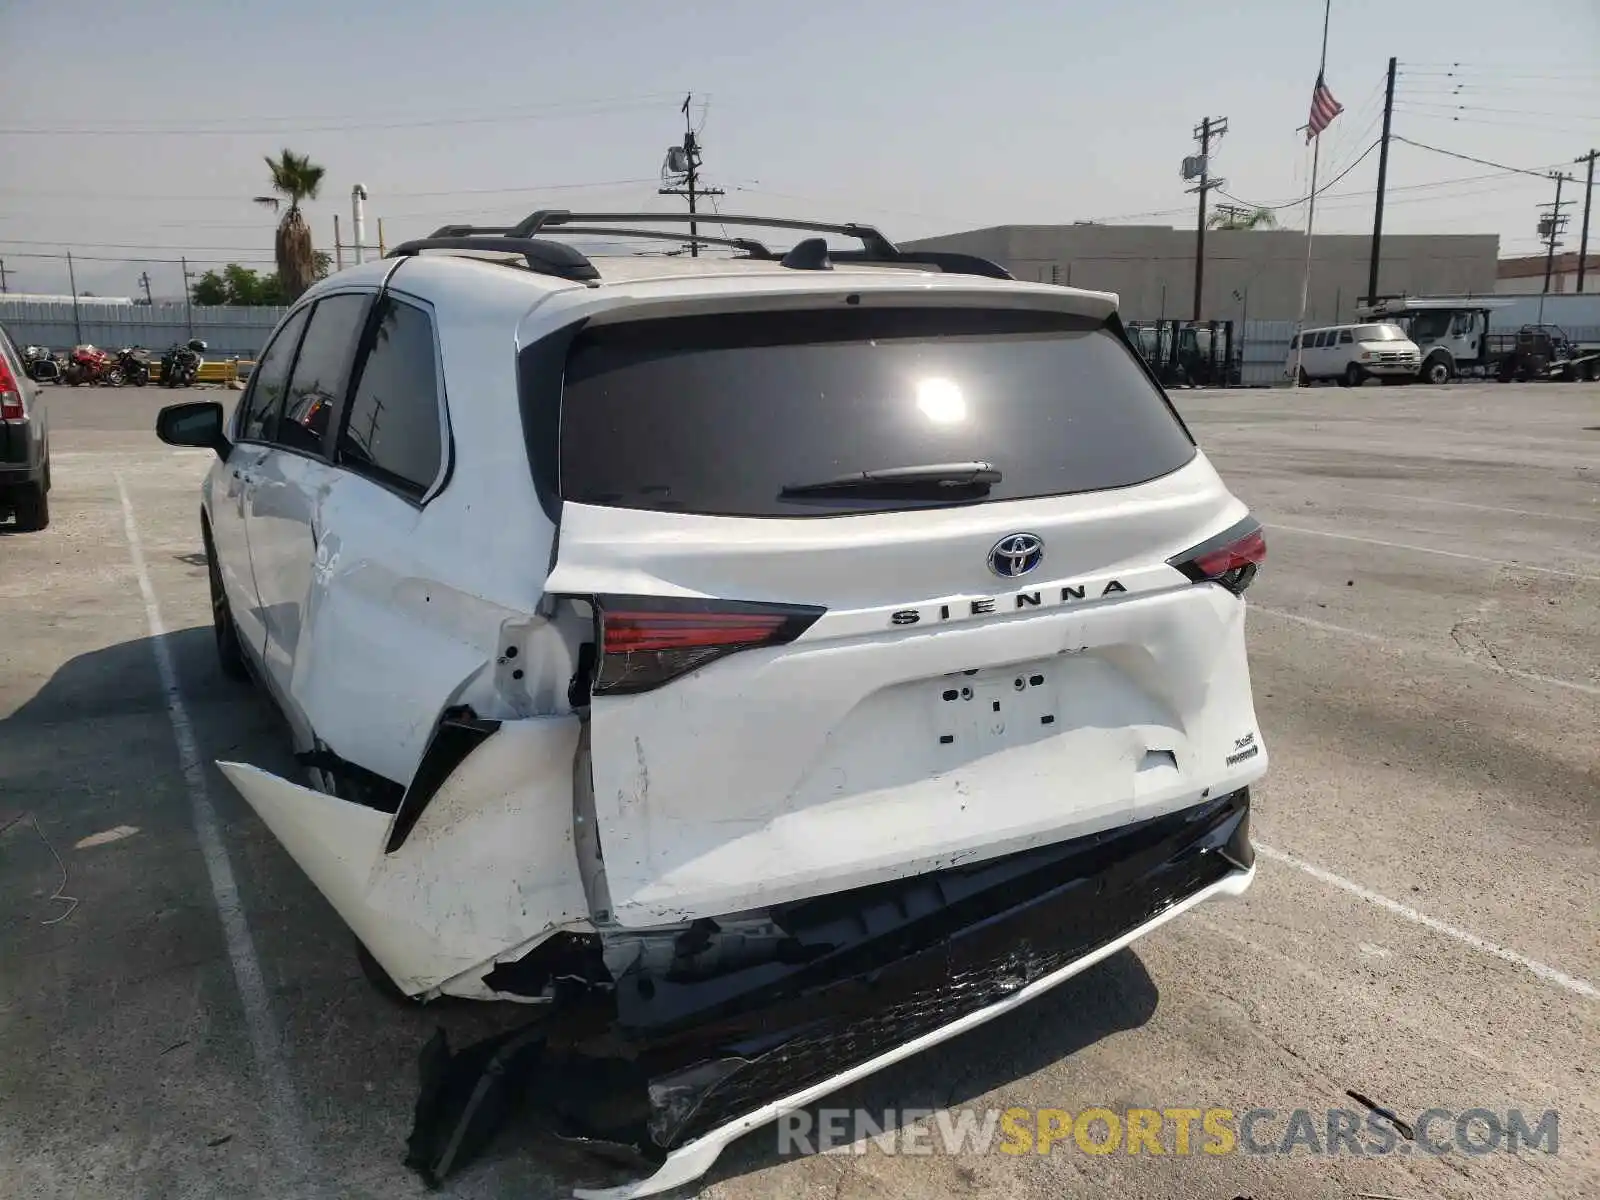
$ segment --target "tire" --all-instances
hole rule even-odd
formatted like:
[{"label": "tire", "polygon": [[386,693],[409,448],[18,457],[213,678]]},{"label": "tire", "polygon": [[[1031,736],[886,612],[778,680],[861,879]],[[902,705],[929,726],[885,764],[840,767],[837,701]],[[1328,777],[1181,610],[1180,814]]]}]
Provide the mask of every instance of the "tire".
[{"label": "tire", "polygon": [[49,526],[48,478],[47,474],[39,483],[30,485],[17,494],[12,504],[18,530],[24,532],[38,532]]},{"label": "tire", "polygon": [[1302,366],[1299,371],[1298,380],[1298,386],[1302,388],[1309,388],[1312,381]]},{"label": "tire", "polygon": [[128,376],[128,383],[133,386],[138,387],[148,386],[150,378],[148,366],[139,365],[131,369]]},{"label": "tire", "polygon": [[250,678],[249,669],[222,583],[213,542],[207,531],[203,538],[207,562],[215,641],[219,665],[223,675],[230,680],[246,683]]},{"label": "tire", "polygon": [[1366,373],[1357,363],[1349,363],[1340,379],[1341,385],[1345,387],[1360,387],[1366,380]]},{"label": "tire", "polygon": [[1449,382],[1453,375],[1449,360],[1441,356],[1435,356],[1425,362],[1421,370],[1420,377],[1426,382],[1432,385],[1441,385]]},{"label": "tire", "polygon": [[106,373],[104,379],[104,383],[108,386],[121,388],[125,384],[126,378],[123,372],[120,368],[113,368]]}]

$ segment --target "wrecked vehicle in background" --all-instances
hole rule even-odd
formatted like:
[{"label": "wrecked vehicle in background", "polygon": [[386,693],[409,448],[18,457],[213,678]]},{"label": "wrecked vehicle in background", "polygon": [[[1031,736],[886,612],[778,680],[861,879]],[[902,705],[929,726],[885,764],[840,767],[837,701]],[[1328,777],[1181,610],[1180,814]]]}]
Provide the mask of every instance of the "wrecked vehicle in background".
[{"label": "wrecked vehicle in background", "polygon": [[617,258],[602,267],[551,235],[640,224],[641,216],[540,212],[513,229],[452,227],[313,286],[276,330],[227,429],[217,404],[171,405],[158,424],[168,443],[216,448],[201,513],[222,669],[256,677],[289,717],[309,787],[236,762],[221,767],[355,933],[369,962],[406,997],[511,1000],[534,1006],[528,1027],[458,1053],[430,1045],[408,1161],[434,1183],[478,1150],[516,1099],[561,1136],[633,1148],[645,1177],[605,1195],[647,1195],[696,1178],[744,1131],[1025,1002],[1209,897],[1241,894],[1253,877],[1248,787],[1267,767],[1247,677],[1242,593],[1265,555],[1260,526],[1227,490],[1125,338],[1111,295],[1015,282],[994,264],[962,255],[901,251],[868,227],[720,217],[860,240],[859,251],[808,238],[780,258],[754,239],[716,239],[739,257]]}]

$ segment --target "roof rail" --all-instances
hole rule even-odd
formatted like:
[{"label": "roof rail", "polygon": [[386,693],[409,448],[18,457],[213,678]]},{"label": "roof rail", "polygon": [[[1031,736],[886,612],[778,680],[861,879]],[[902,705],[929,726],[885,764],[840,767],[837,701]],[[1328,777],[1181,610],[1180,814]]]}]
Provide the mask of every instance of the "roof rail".
[{"label": "roof rail", "polygon": [[428,249],[487,250],[521,254],[532,271],[576,281],[591,281],[600,277],[592,262],[572,245],[536,236],[542,232],[569,235],[644,238],[720,246],[738,250],[755,259],[772,260],[779,258],[764,243],[750,238],[707,235],[697,230],[691,235],[660,229],[640,228],[637,223],[738,225],[835,234],[860,240],[862,249],[830,251],[827,257],[834,262],[934,267],[943,272],[1010,280],[1014,277],[1000,265],[978,256],[950,251],[903,251],[873,226],[854,223],[840,224],[785,218],[717,213],[651,212],[576,212],[554,209],[536,211],[513,226],[444,225],[425,238],[406,242],[389,252],[389,257],[411,256]]},{"label": "roof rail", "polygon": [[405,242],[391,250],[385,257],[395,258],[416,256],[424,250],[447,249],[511,253],[522,255],[531,271],[578,282],[598,280],[599,272],[585,255],[565,243],[527,237],[505,236],[504,229],[483,227],[446,226],[450,233]]}]

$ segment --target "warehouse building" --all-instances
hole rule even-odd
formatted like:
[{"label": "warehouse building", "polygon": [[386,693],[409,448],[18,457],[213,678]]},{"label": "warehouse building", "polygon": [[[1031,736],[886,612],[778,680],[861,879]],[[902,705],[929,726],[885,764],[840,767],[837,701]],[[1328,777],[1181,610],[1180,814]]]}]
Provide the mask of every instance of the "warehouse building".
[{"label": "warehouse building", "polygon": [[[1001,263],[1018,279],[1058,283],[1118,293],[1125,319],[1144,320],[1193,316],[1195,231],[1168,227],[1081,223],[1065,225],[1010,225],[939,236],[906,243],[906,249],[952,250],[976,254]],[[1203,316],[1211,319],[1292,320],[1298,316],[1306,254],[1306,235],[1294,230],[1207,231]],[[1481,235],[1396,235],[1383,237],[1379,289],[1383,293],[1464,295],[1496,292],[1498,235]],[[1355,319],[1355,307],[1367,289],[1370,237],[1335,234],[1314,237],[1307,323],[1328,323]]]}]

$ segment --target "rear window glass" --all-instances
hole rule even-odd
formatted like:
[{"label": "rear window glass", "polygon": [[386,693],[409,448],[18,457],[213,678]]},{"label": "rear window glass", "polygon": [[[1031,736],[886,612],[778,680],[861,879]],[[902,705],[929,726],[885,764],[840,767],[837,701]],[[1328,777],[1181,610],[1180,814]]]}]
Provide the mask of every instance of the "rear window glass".
[{"label": "rear window glass", "polygon": [[[851,310],[663,319],[592,328],[575,340],[567,363],[560,421],[560,490],[568,500],[605,506],[739,516],[822,516],[1067,494],[1137,485],[1190,462],[1196,448],[1166,401],[1122,342],[1100,323],[1056,314],[975,310]],[[784,491],[855,473],[961,463],[988,463],[1002,475],[985,493],[927,485],[785,495]]]}]

